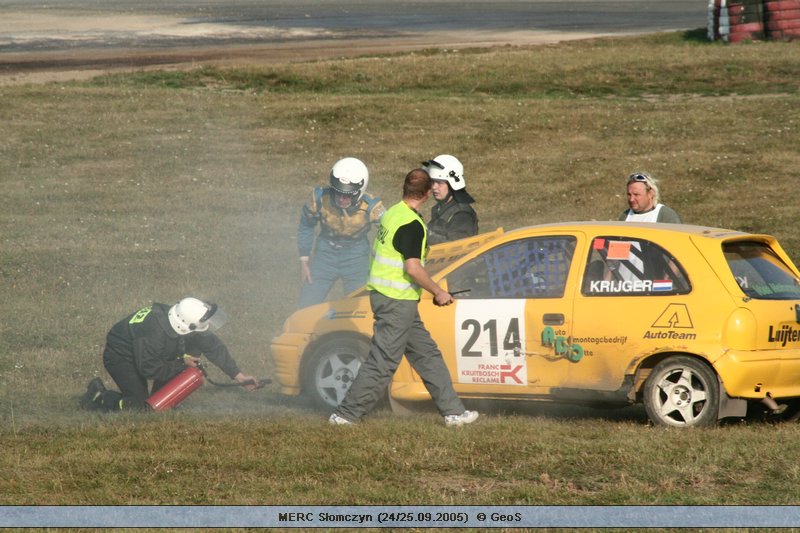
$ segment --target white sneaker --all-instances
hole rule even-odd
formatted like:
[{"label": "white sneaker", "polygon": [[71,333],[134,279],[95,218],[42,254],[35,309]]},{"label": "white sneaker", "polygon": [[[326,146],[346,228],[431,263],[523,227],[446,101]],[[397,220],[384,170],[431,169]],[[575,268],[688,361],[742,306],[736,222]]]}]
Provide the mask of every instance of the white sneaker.
[{"label": "white sneaker", "polygon": [[336,413],[332,413],[328,420],[329,424],[334,425],[353,425],[353,422],[346,419],[337,415]]},{"label": "white sneaker", "polygon": [[464,412],[458,415],[446,415],[444,418],[446,427],[455,427],[460,426],[474,422],[479,417],[479,413],[477,411],[473,411],[465,410]]}]

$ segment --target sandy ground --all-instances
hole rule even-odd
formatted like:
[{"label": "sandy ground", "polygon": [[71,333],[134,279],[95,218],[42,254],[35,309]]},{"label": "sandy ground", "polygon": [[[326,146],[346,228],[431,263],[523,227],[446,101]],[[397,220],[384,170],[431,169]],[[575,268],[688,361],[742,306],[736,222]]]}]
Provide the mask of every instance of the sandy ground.
[{"label": "sandy ground", "polygon": [[0,18],[0,85],[86,79],[110,71],[187,68],[202,65],[252,65],[410,51],[433,47],[449,49],[506,45],[531,45],[594,37],[596,33],[549,31],[465,31],[411,32],[383,34],[374,31],[346,32],[309,27],[301,28],[251,27],[221,23],[188,21],[179,17],[130,14],[117,14],[113,16],[81,15],[35,11],[3,12]]}]

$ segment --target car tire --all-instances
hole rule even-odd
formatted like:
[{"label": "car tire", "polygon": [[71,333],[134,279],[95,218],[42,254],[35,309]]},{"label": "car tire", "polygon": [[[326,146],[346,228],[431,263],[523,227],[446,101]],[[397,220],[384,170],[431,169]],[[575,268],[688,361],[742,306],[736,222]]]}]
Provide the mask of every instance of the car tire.
[{"label": "car tire", "polygon": [[711,368],[702,361],[686,356],[672,356],[658,363],[652,371],[644,386],[644,405],[649,418],[655,425],[674,427],[708,427],[716,424],[719,408],[720,396],[719,383],[717,377]]},{"label": "car tire", "polygon": [[354,337],[337,337],[322,342],[313,352],[305,363],[302,376],[302,390],[314,403],[320,409],[332,410],[340,403],[349,389],[362,363],[366,359],[369,349],[369,343],[364,338]]}]

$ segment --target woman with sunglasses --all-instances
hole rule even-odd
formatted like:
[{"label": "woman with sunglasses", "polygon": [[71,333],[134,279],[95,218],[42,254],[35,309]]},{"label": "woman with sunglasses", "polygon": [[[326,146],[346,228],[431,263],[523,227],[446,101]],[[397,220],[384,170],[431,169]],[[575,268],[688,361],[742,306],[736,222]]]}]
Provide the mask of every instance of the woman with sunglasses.
[{"label": "woman with sunglasses", "polygon": [[637,172],[630,175],[627,180],[627,199],[629,208],[622,213],[619,219],[623,221],[646,222],[682,223],[678,214],[671,208],[661,203],[657,181],[648,174],[643,172]]}]

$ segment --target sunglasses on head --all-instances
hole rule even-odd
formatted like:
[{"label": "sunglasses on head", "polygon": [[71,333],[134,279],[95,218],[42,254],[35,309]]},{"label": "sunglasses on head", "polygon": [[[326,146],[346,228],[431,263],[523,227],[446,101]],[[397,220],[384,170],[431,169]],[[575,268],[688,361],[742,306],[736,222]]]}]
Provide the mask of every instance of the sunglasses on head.
[{"label": "sunglasses on head", "polygon": [[434,160],[430,160],[423,162],[423,166],[434,166],[440,169],[444,170],[444,165]]},{"label": "sunglasses on head", "polygon": [[628,179],[628,183],[635,182],[633,181],[645,183],[649,187],[651,183],[649,176],[642,174],[637,173],[629,176]]}]

